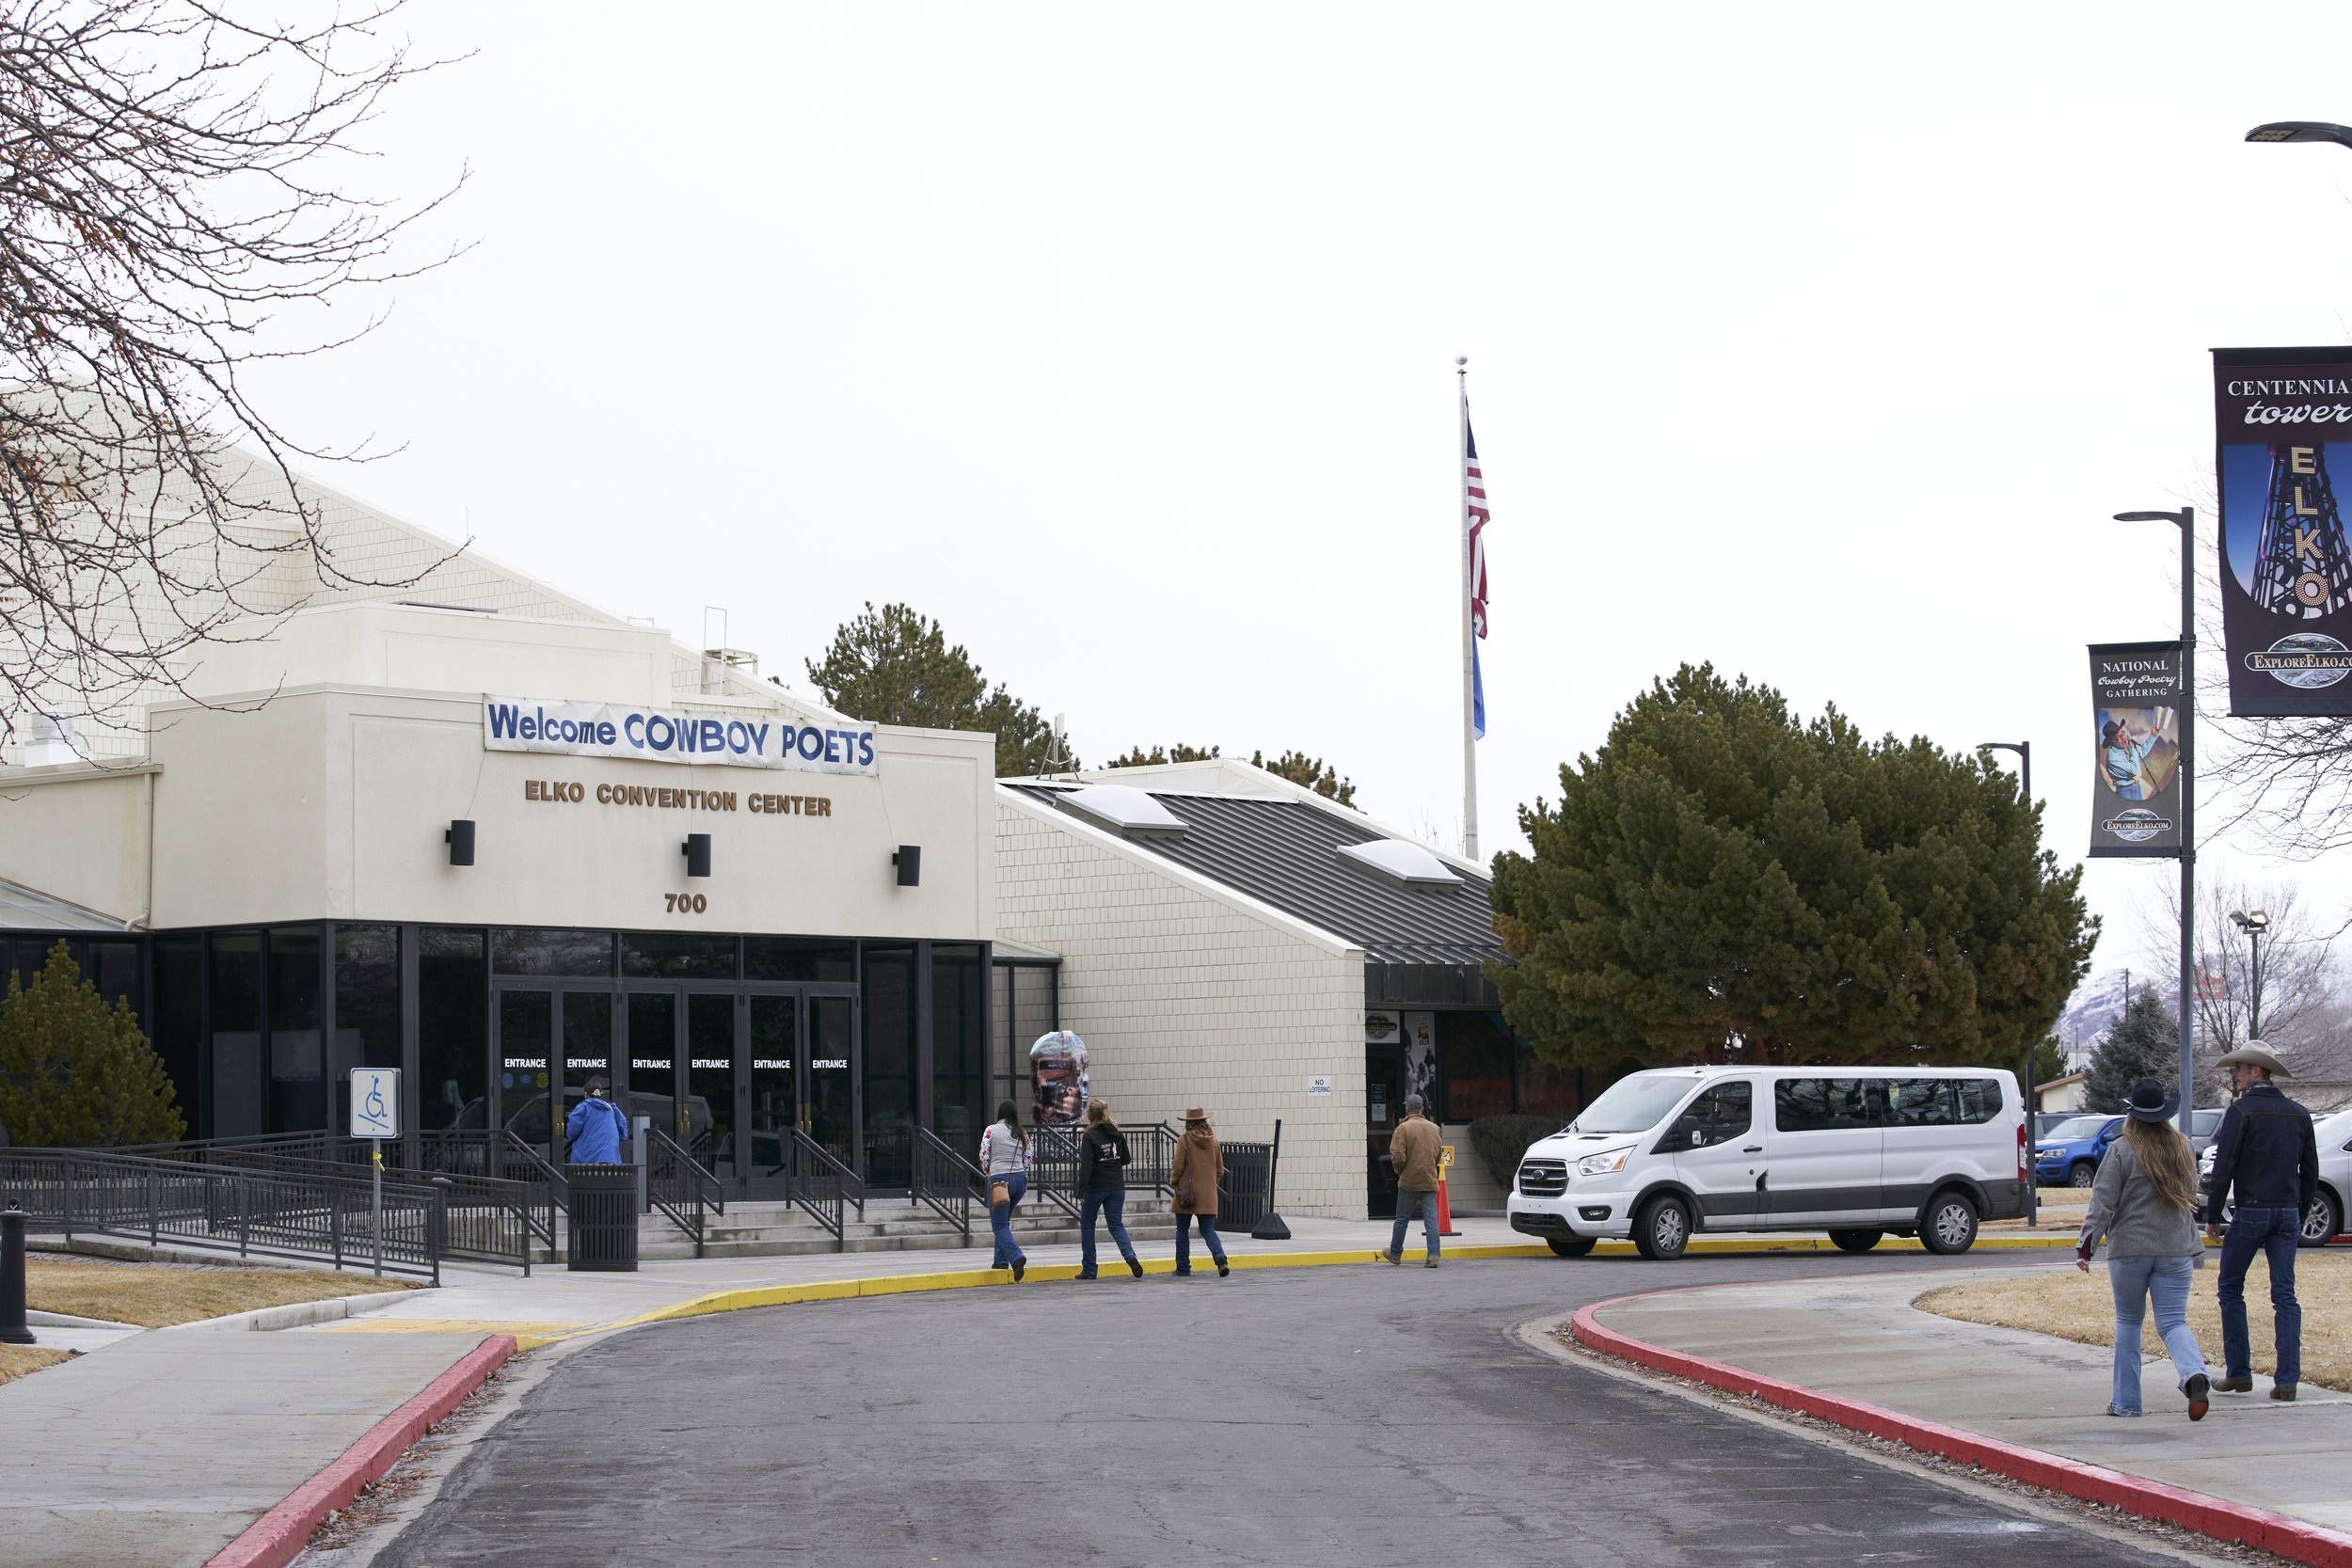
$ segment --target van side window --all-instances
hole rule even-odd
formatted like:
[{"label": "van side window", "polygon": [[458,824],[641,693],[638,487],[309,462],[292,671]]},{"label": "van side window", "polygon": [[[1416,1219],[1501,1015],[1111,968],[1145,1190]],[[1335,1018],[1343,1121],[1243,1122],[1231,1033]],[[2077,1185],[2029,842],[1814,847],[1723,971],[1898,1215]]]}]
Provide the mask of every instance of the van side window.
[{"label": "van side window", "polygon": [[1783,1079],[1775,1085],[1774,1120],[1778,1131],[1817,1131],[1874,1129],[1880,1124],[1870,1080],[1842,1078]]},{"label": "van side window", "polygon": [[1909,1079],[1890,1081],[1885,1086],[1888,1094],[1888,1124],[1892,1126],[1953,1126],[1959,1122],[1953,1093],[1954,1082],[1945,1079]]},{"label": "van side window", "polygon": [[1722,1084],[1702,1094],[1693,1103],[1689,1114],[1696,1118],[1699,1132],[1708,1145],[1721,1143],[1748,1132],[1752,1119],[1752,1085],[1745,1080]]},{"label": "van side window", "polygon": [[1973,1125],[1987,1123],[1998,1118],[2002,1109],[2002,1094],[1998,1081],[1988,1079],[1962,1079],[1952,1083],[1957,1093],[1961,1124]]}]

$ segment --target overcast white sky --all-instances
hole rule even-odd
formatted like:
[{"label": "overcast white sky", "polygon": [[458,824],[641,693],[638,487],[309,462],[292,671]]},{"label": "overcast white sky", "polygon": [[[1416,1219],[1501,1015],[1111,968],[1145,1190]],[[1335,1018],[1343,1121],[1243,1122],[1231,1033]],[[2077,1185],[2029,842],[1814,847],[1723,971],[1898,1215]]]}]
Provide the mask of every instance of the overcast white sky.
[{"label": "overcast white sky", "polygon": [[[1454,354],[1465,354],[1494,515],[1481,807],[1489,849],[1519,843],[1512,819],[1651,677],[1703,658],[1779,687],[1808,713],[1834,700],[1873,733],[2033,741],[2052,847],[2080,856],[2093,791],[2084,643],[2168,637],[2176,626],[2173,535],[2109,514],[2208,499],[2212,446],[2207,347],[2344,342],[2352,333],[2352,151],[2243,145],[2263,119],[2352,119],[2352,12],[2338,6],[1684,7],[489,6],[418,0],[407,18],[422,48],[474,55],[387,105],[381,180],[416,192],[472,166],[440,232],[480,242],[454,266],[402,289],[393,319],[362,347],[288,369],[274,388],[310,435],[405,441],[402,454],[332,482],[602,604],[698,636],[706,604],[787,682],[863,601],[901,599],[943,619],[991,675],[1069,723],[1087,759],[1157,741],[1309,750],[1337,763],[1378,816],[1454,829],[1460,813]],[[2171,867],[2106,862],[2087,880],[2111,932],[2099,966],[2137,961],[2137,916]],[[2352,882],[2325,865],[2306,875],[2339,907]]]}]

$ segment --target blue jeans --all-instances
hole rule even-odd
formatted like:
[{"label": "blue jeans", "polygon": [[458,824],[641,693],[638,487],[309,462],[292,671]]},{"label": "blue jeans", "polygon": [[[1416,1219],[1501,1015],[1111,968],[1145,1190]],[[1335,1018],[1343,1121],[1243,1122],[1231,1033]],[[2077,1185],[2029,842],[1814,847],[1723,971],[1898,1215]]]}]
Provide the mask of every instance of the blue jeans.
[{"label": "blue jeans", "polygon": [[1011,1213],[1025,1194],[1026,1181],[1025,1173],[1012,1172],[989,1178],[991,1183],[1001,1181],[1008,1187],[1009,1202],[1001,1206],[991,1205],[990,1221],[994,1239],[993,1268],[1009,1268],[1014,1259],[1025,1259],[1025,1255],[1015,1241],[1011,1229]]},{"label": "blue jeans", "polygon": [[1214,1217],[1206,1214],[1178,1216],[1174,1274],[1180,1277],[1190,1274],[1190,1227],[1193,1222],[1198,1222],[1201,1238],[1213,1259],[1220,1265],[1224,1265],[1227,1259]]},{"label": "blue jeans", "polygon": [[2250,1376],[2250,1350],[2245,1292],[2245,1279],[2257,1250],[2267,1256],[2277,1360],[2273,1380],[2278,1386],[2298,1385],[2301,1315],[2295,1291],[2295,1266],[2303,1215],[2294,1208],[2254,1209],[2240,1207],[2234,1212],[2222,1243],[2217,1290],[2227,1376],[2233,1380]]},{"label": "blue jeans", "polygon": [[2151,1299],[2153,1303],[2157,1330],[2171,1359],[2183,1392],[2191,1378],[2209,1371],[2193,1333],[2185,1322],[2196,1258],[2129,1257],[2109,1259],[2107,1265],[2115,1307],[2115,1336],[2110,1411],[2128,1416],[2142,1415],[2141,1365],[2145,1311]]},{"label": "blue jeans", "polygon": [[1396,1196],[1396,1209],[1389,1252],[1401,1256],[1408,1224],[1417,1212],[1422,1221],[1427,1258],[1436,1259],[1440,1255],[1440,1229],[1438,1219],[1437,1194],[1434,1190],[1415,1192],[1400,1189]]},{"label": "blue jeans", "polygon": [[1078,1278],[1092,1278],[1097,1276],[1096,1218],[1099,1212],[1106,1220],[1110,1234],[1123,1259],[1132,1264],[1137,1260],[1136,1251],[1123,1222],[1125,1191],[1120,1190],[1105,1193],[1083,1195],[1081,1202],[1081,1267]]}]

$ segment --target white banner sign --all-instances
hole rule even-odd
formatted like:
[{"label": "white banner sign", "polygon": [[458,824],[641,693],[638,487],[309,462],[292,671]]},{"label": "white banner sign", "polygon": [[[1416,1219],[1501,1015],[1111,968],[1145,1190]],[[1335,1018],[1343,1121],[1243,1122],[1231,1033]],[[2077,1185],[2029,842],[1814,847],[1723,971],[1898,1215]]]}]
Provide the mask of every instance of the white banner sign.
[{"label": "white banner sign", "polygon": [[875,731],[871,726],[832,727],[795,724],[771,715],[758,719],[604,704],[490,697],[485,700],[485,746],[488,750],[705,765],[722,765],[853,775],[878,775]]}]

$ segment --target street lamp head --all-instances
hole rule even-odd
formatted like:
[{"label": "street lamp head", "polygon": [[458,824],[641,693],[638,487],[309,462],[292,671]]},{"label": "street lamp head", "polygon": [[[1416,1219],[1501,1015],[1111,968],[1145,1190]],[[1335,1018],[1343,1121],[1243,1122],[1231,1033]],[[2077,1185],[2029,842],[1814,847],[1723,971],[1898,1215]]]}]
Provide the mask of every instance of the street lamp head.
[{"label": "street lamp head", "polygon": [[2305,143],[2327,142],[2352,148],[2352,127],[2327,122],[2302,121],[2281,121],[2263,124],[2248,132],[2244,139],[2249,143]]},{"label": "street lamp head", "polygon": [[2183,508],[2177,511],[2135,511],[2113,515],[2115,521],[2161,521],[2185,527],[2192,515],[2191,509]]},{"label": "street lamp head", "polygon": [[2266,911],[2255,911],[2248,912],[2245,918],[2249,929],[2256,931],[2265,930],[2268,923]]}]

